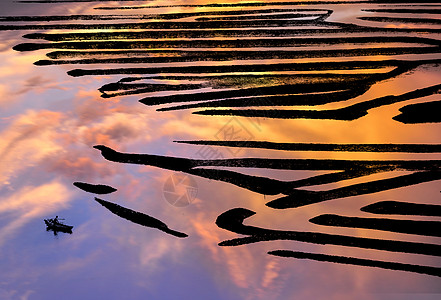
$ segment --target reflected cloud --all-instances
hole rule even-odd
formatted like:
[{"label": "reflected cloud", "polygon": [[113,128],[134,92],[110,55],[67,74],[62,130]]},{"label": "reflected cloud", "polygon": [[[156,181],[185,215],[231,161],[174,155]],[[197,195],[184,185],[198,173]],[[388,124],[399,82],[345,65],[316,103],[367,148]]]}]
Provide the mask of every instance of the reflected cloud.
[{"label": "reflected cloud", "polygon": [[195,218],[192,224],[196,232],[201,239],[200,243],[211,252],[211,259],[215,264],[214,268],[222,268],[228,273],[231,278],[231,280],[238,288],[247,289],[252,281],[247,275],[252,275],[252,272],[247,272],[254,266],[251,254],[247,249],[243,248],[237,249],[240,251],[231,251],[227,248],[220,248],[216,246],[215,242],[219,241],[220,235],[216,232],[209,230],[212,226],[212,221],[207,219],[201,214]]},{"label": "reflected cloud", "polygon": [[44,76],[34,76],[29,78],[21,85],[22,87],[21,89],[15,92],[15,95],[21,95],[29,92],[33,90],[34,90],[40,93],[46,92],[49,89],[54,89],[54,88],[62,90],[66,90],[68,89],[63,87],[58,84],[59,83],[54,83],[51,79],[43,77]]},{"label": "reflected cloud", "polygon": [[263,257],[261,256],[259,247],[252,248],[246,247],[240,247],[233,250],[229,248],[216,246],[217,243],[230,234],[228,233],[219,231],[215,227],[211,219],[202,213],[198,213],[193,217],[191,222],[195,232],[198,237],[198,244],[210,252],[210,257],[205,259],[207,265],[215,275],[220,287],[226,284],[225,279],[230,284],[237,288],[240,294],[243,299],[277,299],[282,292],[285,280],[283,273],[282,267],[277,260],[271,257]]},{"label": "reflected cloud", "polygon": [[0,215],[12,215],[14,219],[0,229],[0,246],[5,242],[7,238],[19,229],[32,220],[43,217],[47,215],[68,207],[69,203],[72,199],[72,194],[68,188],[62,184],[56,181],[55,181],[39,186],[27,186],[9,195],[9,196],[0,198]]},{"label": "reflected cloud", "polygon": [[117,170],[116,170],[107,164],[101,163],[94,161],[91,157],[85,156],[81,156],[83,151],[70,151],[70,153],[63,153],[53,158],[48,158],[44,163],[48,171],[56,173],[64,176],[72,180],[75,180],[79,178],[83,180],[91,180],[97,178],[104,178],[112,176],[117,174]]},{"label": "reflected cloud", "polygon": [[100,121],[90,125],[87,127],[79,127],[79,133],[81,138],[86,144],[91,145],[98,143],[112,143],[116,145],[138,138],[142,135],[144,140],[149,140],[149,135],[147,134],[148,122],[144,116],[134,114],[119,112],[117,112],[105,117]]},{"label": "reflected cloud", "polygon": [[81,269],[92,263],[98,259],[101,254],[102,256],[102,250],[97,250],[97,251],[90,253],[85,257],[77,257],[71,258],[67,260],[58,266],[57,265],[57,270],[60,272],[71,272],[76,270]]},{"label": "reflected cloud", "polygon": [[171,255],[174,251],[179,252],[182,247],[175,241],[168,239],[158,238],[148,243],[144,243],[141,247],[139,255],[139,262],[141,266],[146,267],[152,268],[153,270],[159,268],[159,264],[162,259]]},{"label": "reflected cloud", "polygon": [[0,138],[2,141],[0,148],[1,163],[2,167],[0,171],[0,182],[7,185],[12,176],[17,176],[19,172],[23,171],[27,168],[41,162],[46,158],[62,150],[62,147],[55,142],[54,137],[54,132],[62,118],[62,113],[47,111],[29,111],[16,118],[9,127],[0,134]]}]

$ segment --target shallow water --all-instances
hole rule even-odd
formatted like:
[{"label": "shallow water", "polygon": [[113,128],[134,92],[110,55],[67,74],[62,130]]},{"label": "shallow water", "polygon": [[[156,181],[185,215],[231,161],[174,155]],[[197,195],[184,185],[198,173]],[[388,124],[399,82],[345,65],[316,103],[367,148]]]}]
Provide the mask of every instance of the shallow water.
[{"label": "shallow water", "polygon": [[[439,20],[439,7],[399,5],[411,9],[432,9],[432,15],[416,11],[412,14],[366,11],[362,9],[398,8],[380,3],[285,5],[210,7],[204,1],[84,1],[60,3],[27,3],[3,1],[0,6],[3,16],[132,15],[126,20],[0,20],[0,110],[0,183],[0,299],[44,299],[55,296],[65,299],[174,299],[178,298],[217,299],[354,299],[438,299],[440,294],[440,238],[425,232],[417,234],[371,228],[326,226],[308,221],[317,216],[331,214],[350,217],[424,221],[439,221],[439,215],[373,214],[359,209],[374,203],[389,200],[419,204],[440,204],[439,172],[441,120],[437,114],[423,109],[413,113],[411,104],[439,101],[439,89],[426,90],[441,83],[438,25],[433,21],[415,23],[392,20],[378,22],[357,17],[426,18]],[[241,232],[215,223],[219,216],[236,207],[257,213],[242,222],[246,225],[273,230],[305,232],[385,240],[385,250],[326,241],[270,240],[228,247],[217,245],[223,241],[248,236]],[[254,24],[241,10],[288,10],[277,14],[314,14],[334,11],[321,23],[288,23],[289,19],[260,19]],[[355,265],[355,260],[337,263],[318,261],[316,254],[382,262],[433,267],[434,275],[415,273],[415,268],[403,271],[393,264],[386,268]],[[18,52],[11,48],[22,43],[49,43],[30,34],[48,34],[44,38],[61,38],[53,48]],[[47,232],[43,220],[57,215],[74,228],[72,234]],[[118,190],[107,195],[78,188],[73,182],[107,185]],[[300,251],[310,255],[308,260],[266,254],[278,250]],[[146,158],[101,153],[95,146],[100,144],[122,153],[157,155]],[[346,170],[344,180],[316,178],[311,181],[294,181]],[[265,204],[291,194],[287,206],[304,206],[282,209]],[[122,48],[105,40],[121,40],[135,52],[101,53]],[[98,28],[136,22],[155,28]],[[393,251],[395,241],[417,243],[415,251],[403,244]],[[427,122],[405,123],[415,117],[433,116]],[[102,43],[78,42],[80,33]],[[37,66],[32,63],[43,60],[65,64]],[[131,9],[101,9],[141,5],[156,7]],[[103,207],[94,197],[120,205]],[[83,24],[77,28],[55,28],[61,24]],[[222,21],[196,20],[203,17],[230,18]],[[161,223],[171,230],[189,235],[184,238],[171,234]],[[249,141],[274,142],[260,146]],[[348,29],[340,24],[352,24],[361,26]],[[350,106],[353,113],[337,113]],[[126,37],[129,31],[145,35]],[[289,143],[290,151],[278,143]],[[146,218],[137,213],[145,214],[161,222]],[[378,36],[378,41],[361,39]],[[276,44],[291,38],[290,44]],[[269,159],[280,159],[269,166]],[[134,43],[141,37],[146,43]],[[97,23],[97,28],[83,28]],[[263,158],[253,162],[246,158]],[[175,106],[179,109],[160,111]]]}]

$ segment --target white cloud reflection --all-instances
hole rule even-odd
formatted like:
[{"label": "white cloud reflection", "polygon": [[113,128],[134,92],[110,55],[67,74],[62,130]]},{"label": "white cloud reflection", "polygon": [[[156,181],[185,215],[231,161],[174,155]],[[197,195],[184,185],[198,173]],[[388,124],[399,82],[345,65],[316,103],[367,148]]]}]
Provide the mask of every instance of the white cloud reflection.
[{"label": "white cloud reflection", "polygon": [[5,197],[0,197],[0,215],[6,215],[13,219],[0,229],[0,246],[6,241],[8,237],[14,233],[19,229],[32,220],[36,218],[41,218],[47,215],[68,207],[69,203],[72,199],[72,193],[66,186],[56,181],[55,181],[39,186],[27,186]]},{"label": "white cloud reflection", "polygon": [[16,176],[26,169],[39,163],[44,159],[62,150],[62,146],[57,143],[54,139],[54,133],[61,120],[62,114],[50,111],[28,111],[16,118],[7,129],[0,133],[0,138],[3,142],[0,146],[0,161],[1,165],[0,172],[0,182],[3,184],[9,184],[11,177]]}]

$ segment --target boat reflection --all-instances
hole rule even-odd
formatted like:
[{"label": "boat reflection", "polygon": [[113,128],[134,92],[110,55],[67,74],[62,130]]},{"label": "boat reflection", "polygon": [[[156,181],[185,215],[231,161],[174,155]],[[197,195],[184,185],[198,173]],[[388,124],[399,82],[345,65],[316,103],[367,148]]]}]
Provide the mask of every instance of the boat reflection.
[{"label": "boat reflection", "polygon": [[44,219],[44,221],[47,227],[46,230],[49,231],[53,231],[53,232],[55,236],[59,234],[57,233],[60,232],[72,234],[72,232],[73,226],[68,225],[64,224],[59,221],[58,216],[54,217],[56,218],[48,219]]}]

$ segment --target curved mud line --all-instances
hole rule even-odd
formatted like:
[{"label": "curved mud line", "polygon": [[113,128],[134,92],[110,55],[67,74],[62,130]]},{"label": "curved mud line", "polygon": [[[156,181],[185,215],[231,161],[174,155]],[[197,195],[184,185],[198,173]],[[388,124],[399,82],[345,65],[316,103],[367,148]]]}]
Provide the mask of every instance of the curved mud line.
[{"label": "curved mud line", "polygon": [[441,256],[441,245],[381,239],[355,237],[314,232],[286,231],[267,229],[243,224],[244,219],[248,218],[256,213],[252,211],[242,208],[234,208],[223,213],[217,218],[216,223],[218,227],[236,233],[249,236],[220,242],[218,246],[236,246],[264,241],[283,240],[289,240],[324,245],[336,245],[350,247],[369,249],[382,250],[392,252],[410,253],[437,256]]},{"label": "curved mud line", "polygon": [[361,211],[375,214],[396,215],[405,215],[428,216],[434,216],[441,217],[441,205],[426,204],[414,203],[395,201],[381,201],[362,207]]},{"label": "curved mud line", "polygon": [[294,151],[316,151],[361,152],[392,152],[415,153],[441,153],[441,144],[330,144],[308,143],[285,143],[277,142],[255,141],[229,141],[195,140],[193,141],[173,141],[176,143],[181,143],[197,145],[207,145],[229,147],[252,148],[258,148],[275,150]]},{"label": "curved mud line", "polygon": [[[198,8],[211,7],[248,7],[271,6],[281,6],[288,5],[286,6],[301,5],[317,5],[324,4],[322,5],[335,4],[377,4],[386,3],[390,5],[391,1],[385,0],[361,0],[337,1],[333,0],[327,1],[319,1],[300,1],[292,2],[294,1],[282,2],[253,2],[231,3],[219,3],[198,5],[196,4],[189,4],[167,5],[160,5],[138,6],[121,6],[97,7],[94,9],[105,10],[113,10],[117,9],[120,10],[135,9],[158,8],[167,8],[190,7]],[[403,0],[399,3],[408,3],[412,4],[413,2]],[[427,3],[438,2],[431,0],[433,1],[423,1]]]},{"label": "curved mud line", "polygon": [[358,228],[378,230],[399,233],[411,234],[427,236],[441,236],[441,222],[435,221],[425,221],[403,220],[376,218],[371,218],[349,217],[330,214],[323,214],[309,220],[312,224],[337,227]]},{"label": "curved mud line", "polygon": [[406,62],[395,60],[371,61],[324,62],[298,63],[284,63],[266,64],[244,65],[199,66],[166,67],[142,68],[127,68],[105,69],[76,69],[66,72],[71,76],[75,77],[93,75],[110,75],[133,74],[150,74],[155,75],[159,73],[188,73],[192,74],[213,73],[264,72],[273,71],[314,71],[337,70],[346,70],[377,69],[387,67],[396,67],[402,72],[419,66],[425,64],[436,64],[441,62],[441,59],[422,60],[415,62],[406,61]]},{"label": "curved mud line", "polygon": [[392,118],[395,120],[405,124],[431,123],[437,123],[441,122],[441,101],[432,101],[430,102],[420,103],[416,104],[406,105],[398,110],[402,113]]},{"label": "curved mud line", "polygon": [[[137,19],[141,20],[152,19],[156,19],[169,20],[211,15],[232,15],[255,14],[263,14],[287,12],[302,12],[310,10],[292,9],[261,9],[257,10],[224,11],[195,12],[185,13],[168,13],[154,14],[132,15],[70,15],[62,16],[64,15],[50,16],[0,16],[0,22],[6,21],[11,22],[31,22],[36,21],[41,22],[73,20],[110,20]],[[331,13],[332,11],[321,9],[317,9],[317,11],[321,11],[327,14]],[[300,15],[309,16],[315,14],[292,14],[295,15]],[[67,2],[66,0],[61,2]]]},{"label": "curved mud line", "polygon": [[441,171],[427,171],[423,172],[416,172],[411,174],[399,176],[392,178],[377,180],[364,183],[355,184],[348,186],[325,191],[317,191],[295,190],[288,195],[271,201],[265,204],[269,207],[277,209],[295,208],[331,200],[370,194],[393,189],[409,186],[441,179]]},{"label": "curved mud line", "polygon": [[98,185],[81,182],[74,182],[73,185],[87,192],[97,194],[108,194],[116,191],[118,190],[110,186],[106,185],[96,184]]},{"label": "curved mud line", "polygon": [[[100,151],[103,157],[112,162],[148,165],[175,171],[180,171],[206,178],[230,183],[262,194],[271,195],[282,193],[288,195],[269,202],[267,206],[278,209],[291,208],[334,199],[378,192],[435,180],[441,179],[441,172],[437,171],[440,167],[440,161],[433,160],[377,161],[334,160],[312,159],[280,159],[258,158],[218,159],[213,160],[193,159],[144,154],[121,153],[102,145],[93,146]],[[214,167],[217,166],[225,166],[243,168],[260,168],[290,170],[321,170],[344,171],[335,173],[315,176],[295,181],[284,181],[263,177],[248,175],[228,170],[211,169],[206,167]],[[311,191],[295,189],[304,186],[330,183],[380,172],[401,170],[416,171],[415,173],[386,179],[357,184],[326,191]]]},{"label": "curved mud line", "polygon": [[300,252],[288,250],[276,250],[268,252],[268,254],[281,257],[290,257],[300,259],[306,259],[318,261],[361,266],[381,268],[384,269],[398,271],[404,271],[435,276],[441,277],[441,268],[435,267],[400,263],[394,262],[390,262],[350,257],[338,256],[331,255],[310,253]]},{"label": "curved mud line", "polygon": [[[330,110],[272,110],[240,109],[231,109],[205,110],[193,112],[193,114],[204,115],[236,116],[249,117],[261,117],[287,119],[317,119],[340,120],[350,121],[355,120],[367,115],[369,110],[383,106],[418,98],[441,93],[441,84],[419,89],[399,95],[389,95],[370,100],[365,101],[342,108]],[[398,116],[394,118],[400,119]]]},{"label": "curved mud line", "polygon": [[155,228],[160,230],[166,233],[177,237],[184,238],[188,236],[187,234],[172,230],[164,223],[161,221],[148,215],[135,211],[107,201],[95,197],[95,200],[114,214],[120,217],[128,220],[132,222],[146,227]]}]

